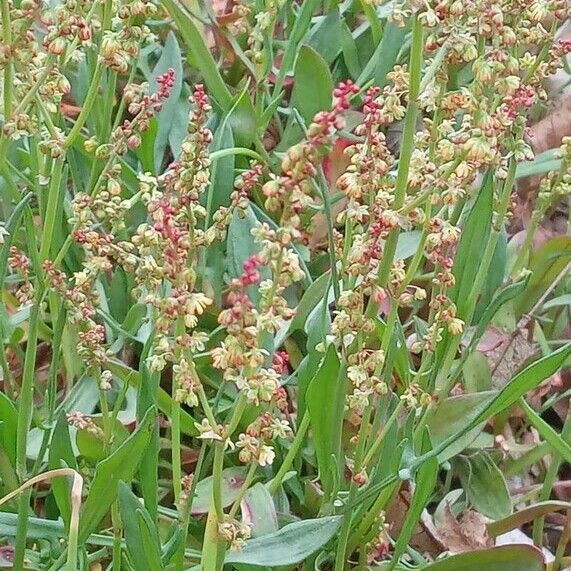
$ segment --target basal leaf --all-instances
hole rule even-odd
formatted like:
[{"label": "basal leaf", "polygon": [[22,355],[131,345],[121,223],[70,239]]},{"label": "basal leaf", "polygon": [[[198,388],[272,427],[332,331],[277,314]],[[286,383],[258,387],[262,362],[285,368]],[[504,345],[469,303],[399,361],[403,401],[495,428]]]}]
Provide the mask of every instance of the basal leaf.
[{"label": "basal leaf", "polygon": [[16,457],[16,446],[17,424],[18,413],[16,408],[8,396],[1,392],[0,393],[0,421],[2,424],[0,435],[1,435],[1,439],[0,443],[4,449],[11,463],[14,464]]},{"label": "basal leaf", "polygon": [[[418,468],[415,478],[415,485],[410,504],[400,531],[393,553],[392,564],[396,564],[405,551],[423,511],[435,488],[439,464],[436,457],[432,457],[425,462]],[[430,443],[428,435],[428,431],[426,431],[423,440],[423,452],[427,452],[430,448]]]},{"label": "basal leaf", "polygon": [[126,546],[131,560],[137,569],[147,569],[151,571],[161,571],[163,567],[161,561],[160,542],[156,527],[149,514],[125,482],[120,481],[118,495],[119,505],[125,537]]},{"label": "basal leaf", "polygon": [[[65,414],[61,413],[59,417],[53,432],[49,448],[48,463],[50,469],[58,469],[64,467],[72,468],[77,470],[77,464],[72,445],[69,433],[69,427]],[[68,530],[71,513],[71,478],[54,478],[51,483],[53,494],[62,518]]]},{"label": "basal leaf", "polygon": [[162,109],[157,116],[157,123],[158,127],[154,143],[154,172],[159,173],[162,165],[166,148],[168,143],[170,132],[175,118],[182,86],[183,74],[181,54],[175,34],[171,31],[168,35],[159,60],[156,65],[153,71],[149,87],[152,92],[156,92],[159,87],[156,81],[159,75],[164,74],[169,69],[173,69],[175,73],[174,79],[174,83],[169,96],[163,103]]},{"label": "basal leaf", "polygon": [[157,410],[153,407],[148,410],[142,421],[133,434],[105,459],[97,464],[94,477],[90,487],[90,493],[84,505],[80,520],[79,540],[80,544],[92,533],[108,511],[111,505],[117,497],[118,491],[118,481],[124,481],[129,482],[135,475],[143,454],[149,442],[156,420]]},{"label": "basal leaf", "polygon": [[265,536],[247,541],[245,547],[240,551],[231,551],[226,554],[225,563],[243,563],[253,565],[264,566],[292,565],[304,561],[331,540],[339,528],[342,520],[341,515],[300,521],[288,525],[276,532]]},{"label": "basal leaf", "polygon": [[340,458],[341,432],[345,399],[345,381],[340,374],[341,366],[335,347],[331,344],[317,373],[311,382],[307,391],[306,398],[307,407],[309,411],[315,449],[320,476],[326,496],[333,490],[333,474],[337,467],[332,466],[332,457]]},{"label": "basal leaf", "polygon": [[276,510],[273,499],[266,486],[261,483],[257,483],[247,491],[241,503],[241,511],[243,520],[247,522],[251,527],[253,538],[260,537],[268,534],[277,532],[279,528]]},{"label": "basal leaf", "polygon": [[[484,428],[484,423],[480,422],[473,428],[474,421],[482,410],[490,403],[497,394],[496,390],[474,393],[469,393],[457,396],[449,397],[440,402],[435,412],[428,424],[432,443],[434,449],[454,436],[454,444],[438,455],[441,462],[452,457],[463,450],[477,435]],[[468,436],[462,440],[458,440],[467,434]]]},{"label": "basal leaf", "polygon": [[566,511],[571,509],[571,503],[567,502],[553,500],[551,501],[540,502],[527,507],[498,521],[488,523],[486,527],[489,535],[493,537],[506,533],[538,518],[542,517],[547,514],[552,512],[565,510]]},{"label": "basal leaf", "polygon": [[435,562],[423,568],[426,571],[480,571],[484,570],[489,571],[545,571],[545,565],[543,556],[540,550],[532,546],[524,545],[508,545],[456,555]]},{"label": "basal leaf", "polygon": [[[222,474],[222,500],[223,508],[231,505],[238,497],[241,487],[245,480],[246,476],[247,468],[240,466],[225,469]],[[213,476],[209,476],[198,483],[196,489],[196,494],[192,506],[192,514],[203,514],[209,511],[212,499]]]},{"label": "basal leaf", "polygon": [[459,461],[459,472],[463,487],[471,504],[484,516],[494,519],[500,519],[512,514],[512,500],[504,476],[500,470],[485,451],[481,451],[465,459]]},{"label": "basal leaf", "polygon": [[491,231],[493,201],[493,175],[489,170],[485,177],[477,197],[468,215],[461,234],[454,260],[453,271],[455,278],[456,285],[451,289],[450,298],[457,304],[459,317],[465,317],[466,303],[478,272],[482,256]]}]

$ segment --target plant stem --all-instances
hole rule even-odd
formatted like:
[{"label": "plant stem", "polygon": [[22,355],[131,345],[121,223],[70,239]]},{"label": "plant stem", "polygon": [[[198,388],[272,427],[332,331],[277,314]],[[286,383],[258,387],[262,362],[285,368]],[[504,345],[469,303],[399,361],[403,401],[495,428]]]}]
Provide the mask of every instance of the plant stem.
[{"label": "plant stem", "polygon": [[400,400],[399,401],[393,412],[383,427],[381,431],[369,449],[363,461],[363,466],[367,467],[373,457],[378,450],[382,442],[388,431],[396,420],[402,409],[404,405],[404,401]]},{"label": "plant stem", "polygon": [[247,491],[252,483],[254,479],[257,468],[257,465],[254,461],[250,466],[247,473],[246,477],[232,506],[228,514],[230,518],[234,518]]},{"label": "plant stem", "polygon": [[[33,405],[33,398],[37,345],[40,297],[37,292],[36,301],[31,309],[21,390],[17,426],[16,471],[21,484],[27,477],[27,438],[31,425]],[[20,495],[18,505],[18,523],[13,565],[15,569],[23,569],[27,530],[28,513],[31,491],[27,490]]]},{"label": "plant stem", "polygon": [[220,524],[224,521],[224,514],[222,504],[222,478],[224,455],[224,444],[217,442],[215,445],[213,471],[213,482],[212,497],[217,519]]},{"label": "plant stem", "polygon": [[[545,501],[549,500],[553,486],[557,478],[563,460],[560,454],[553,452],[551,462],[548,468],[541,488],[541,492],[539,497],[539,501]],[[534,519],[532,535],[533,541],[536,546],[541,547],[543,543],[543,532],[545,519],[544,516]],[[571,442],[571,408],[568,412],[561,434],[561,438],[567,443]]]},{"label": "plant stem", "polygon": [[[466,312],[464,318],[466,328],[470,326],[481,290],[488,276],[488,272],[496,247],[504,220],[509,206],[511,194],[515,180],[516,161],[512,157],[507,176],[503,186],[497,211],[497,216],[481,260],[478,272],[466,303]],[[461,334],[451,339],[441,364],[439,366],[439,372],[436,378],[435,387],[437,394],[442,397],[449,393],[454,377],[449,375],[451,367],[461,342]]]},{"label": "plant stem", "polygon": [[13,63],[12,60],[12,25],[10,19],[10,7],[9,0],[2,0],[1,5],[2,29],[2,40],[5,47],[8,51],[8,60],[5,65],[3,77],[4,115],[4,122],[10,119],[12,115]]},{"label": "plant stem", "polygon": [[42,262],[48,259],[50,252],[50,248],[53,243],[53,235],[58,207],[60,194],[62,185],[62,175],[64,163],[64,156],[54,161],[48,194],[48,201],[44,221],[40,249],[40,258]]},{"label": "plant stem", "polygon": [[[337,547],[334,571],[343,571],[345,565],[347,553],[347,544],[351,527],[352,513],[352,505],[355,499],[358,489],[358,485],[353,477],[351,481],[348,498],[346,504],[343,516],[343,522],[340,529]],[[353,476],[359,475],[363,466],[362,463],[372,409],[372,405],[370,403],[366,408],[362,417],[354,459]]]},{"label": "plant stem", "polygon": [[[171,389],[172,403],[170,423],[171,425],[171,454],[173,489],[175,504],[179,505],[182,488],[181,440],[180,416],[181,406],[177,398],[177,385],[173,376]],[[175,336],[179,337],[185,334],[185,326],[184,317],[178,317],[175,328]],[[175,348],[175,359],[180,360],[181,347]]]},{"label": "plant stem", "polygon": [[277,473],[268,485],[268,490],[271,495],[275,494],[279,488],[285,476],[293,464],[294,460],[296,459],[310,424],[310,416],[308,411],[306,410],[299,425],[295,436],[291,446],[282,463]]},{"label": "plant stem", "polygon": [[[414,136],[416,131],[418,114],[418,101],[423,55],[423,26],[415,15],[412,26],[412,41],[410,57],[410,64],[409,97],[402,140],[392,209],[399,210],[403,206],[406,196],[408,185],[408,177],[410,169],[410,162],[414,146]],[[400,229],[397,225],[390,233],[385,243],[382,262],[379,268],[379,283],[382,288],[387,284],[396,249]]]},{"label": "plant stem", "polygon": [[[102,76],[103,70],[103,65],[102,61],[98,59],[95,68],[87,94],[83,102],[80,113],[77,118],[72,128],[66,138],[64,145],[66,149],[71,148],[81,131],[85,123],[91,112],[97,97]],[[111,27],[113,4],[112,0],[105,0],[103,21],[101,30],[106,31]]]}]

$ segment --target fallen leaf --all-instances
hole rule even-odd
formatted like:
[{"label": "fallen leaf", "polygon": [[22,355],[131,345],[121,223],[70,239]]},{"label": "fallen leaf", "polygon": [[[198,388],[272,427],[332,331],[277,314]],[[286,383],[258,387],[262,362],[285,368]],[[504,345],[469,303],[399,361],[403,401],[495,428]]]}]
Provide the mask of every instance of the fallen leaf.
[{"label": "fallen leaf", "polygon": [[[411,539],[410,544],[413,548],[426,555],[427,553],[433,559],[437,556],[445,549],[445,545],[439,536],[437,529],[430,514],[424,509],[420,521],[417,526]],[[386,521],[390,524],[389,532],[394,537],[398,536],[409,508],[412,495],[412,490],[410,484],[406,481],[401,488],[398,494],[386,513]]]},{"label": "fallen leaf", "polygon": [[446,548],[453,554],[473,551],[487,548],[492,546],[493,542],[489,537],[486,530],[486,523],[484,517],[474,510],[468,510],[463,513],[459,520],[456,519],[450,508],[450,504],[447,504],[442,515],[441,521],[437,528],[439,536]]}]

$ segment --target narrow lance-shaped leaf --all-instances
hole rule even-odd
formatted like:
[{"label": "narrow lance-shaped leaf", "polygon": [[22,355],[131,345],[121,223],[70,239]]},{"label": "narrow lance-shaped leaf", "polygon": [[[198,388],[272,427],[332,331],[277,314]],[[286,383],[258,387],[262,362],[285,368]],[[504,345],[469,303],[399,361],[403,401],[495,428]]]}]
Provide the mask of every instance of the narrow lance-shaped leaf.
[{"label": "narrow lance-shaped leaf", "polygon": [[91,484],[90,493],[86,501],[81,515],[79,537],[79,542],[83,543],[86,539],[95,529],[117,497],[119,481],[130,481],[136,472],[144,452],[150,440],[156,418],[156,408],[152,407],[147,412],[141,423],[130,437],[106,459],[99,462],[95,470],[95,475]]},{"label": "narrow lance-shaped leaf", "polygon": [[332,491],[334,481],[332,467],[332,457],[338,458],[340,454],[341,427],[342,423],[345,398],[345,384],[340,375],[340,360],[332,343],[328,348],[324,359],[315,377],[311,382],[306,395],[307,406],[309,411],[314,443],[320,475],[326,496]]},{"label": "narrow lance-shaped leaf", "polygon": [[524,545],[507,545],[490,549],[456,555],[437,561],[423,568],[426,571],[545,571],[543,555],[540,550],[532,546]]},{"label": "narrow lance-shaped leaf", "polygon": [[322,518],[299,521],[288,525],[276,532],[253,540],[247,541],[245,547],[240,551],[229,551],[225,558],[225,563],[241,563],[262,566],[292,565],[304,561],[327,543],[332,538],[339,528],[342,520],[341,515]]},{"label": "narrow lance-shaped leaf", "polygon": [[160,547],[160,542],[156,527],[148,512],[142,505],[126,483],[122,481],[119,484],[118,496],[122,522],[124,529],[126,545],[131,559],[137,569],[147,569],[151,571],[162,571]]},{"label": "narrow lance-shaped leaf", "polygon": [[[421,465],[416,473],[414,490],[408,511],[406,515],[394,549],[393,556],[389,569],[394,568],[405,551],[423,511],[431,495],[433,494],[437,476],[438,468],[438,461],[436,457],[430,458]],[[423,451],[427,451],[431,445],[427,430],[423,437]]]}]

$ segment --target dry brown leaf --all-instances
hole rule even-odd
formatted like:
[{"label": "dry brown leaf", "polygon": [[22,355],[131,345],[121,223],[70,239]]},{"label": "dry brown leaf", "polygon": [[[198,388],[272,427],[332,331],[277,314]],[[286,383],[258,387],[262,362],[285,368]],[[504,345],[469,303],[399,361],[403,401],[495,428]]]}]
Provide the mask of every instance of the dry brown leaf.
[{"label": "dry brown leaf", "polygon": [[[421,515],[421,519],[415,530],[411,539],[410,544],[413,548],[425,555],[429,555],[433,559],[445,549],[445,546],[441,540],[434,524],[432,518],[425,509]],[[389,531],[393,537],[397,537],[401,529],[407,512],[410,506],[412,491],[408,481],[401,488],[397,496],[386,512],[386,519],[390,526]]]},{"label": "dry brown leaf", "polygon": [[461,553],[484,549],[493,545],[493,541],[488,537],[486,529],[486,523],[483,516],[477,512],[472,510],[466,510],[458,521],[451,511],[449,503],[445,508],[441,521],[437,528],[438,533],[446,549],[453,553]]},{"label": "dry brown leaf", "polygon": [[502,388],[525,363],[537,353],[537,347],[535,343],[528,341],[526,330],[519,330],[514,338],[510,337],[506,339],[489,351],[482,351],[488,358],[492,374],[492,383],[495,388]]}]

